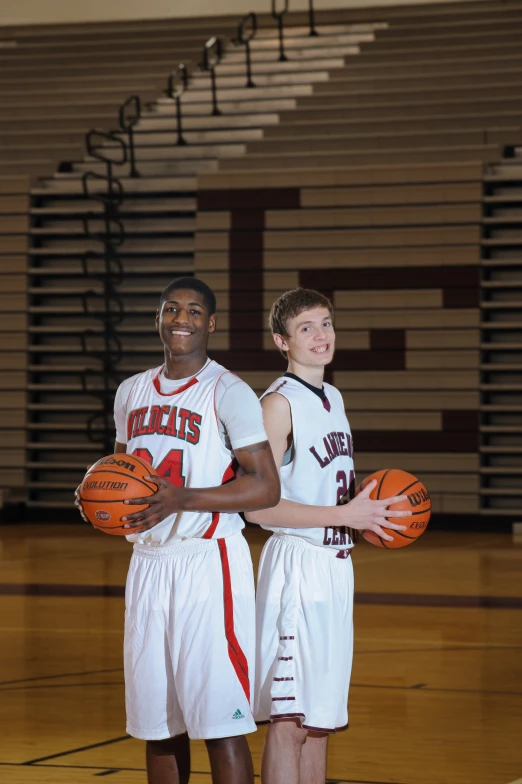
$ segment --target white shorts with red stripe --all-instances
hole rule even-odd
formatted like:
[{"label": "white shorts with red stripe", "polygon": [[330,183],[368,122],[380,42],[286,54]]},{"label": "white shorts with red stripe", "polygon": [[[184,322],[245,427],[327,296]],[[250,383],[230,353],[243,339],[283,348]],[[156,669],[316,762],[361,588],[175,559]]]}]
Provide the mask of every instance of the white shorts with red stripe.
[{"label": "white shorts with red stripe", "polygon": [[291,718],[298,719],[302,727],[311,731],[330,733],[346,729],[348,722],[348,694],[353,652],[353,593],[354,583],[352,561],[349,551],[338,551],[314,545],[297,536],[273,534],[264,547],[260,562],[256,606],[257,616],[257,634],[254,715],[258,723]]},{"label": "white shorts with red stripe", "polygon": [[225,539],[190,539],[162,547],[135,545],[127,580],[124,654],[127,720],[127,732],[134,737],[146,740],[166,739],[187,731],[192,739],[207,739],[240,735],[256,731],[251,708],[250,679],[253,683],[255,643],[255,615],[253,569],[249,549],[241,533]]}]

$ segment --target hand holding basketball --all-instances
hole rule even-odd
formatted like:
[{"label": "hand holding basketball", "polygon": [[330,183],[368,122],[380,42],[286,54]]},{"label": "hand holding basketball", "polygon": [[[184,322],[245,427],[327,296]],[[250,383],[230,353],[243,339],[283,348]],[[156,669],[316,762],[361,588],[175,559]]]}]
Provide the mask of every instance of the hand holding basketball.
[{"label": "hand holding basketball", "polygon": [[[123,527],[128,529],[127,533],[132,533],[133,529],[139,528],[140,531],[147,530],[156,525],[170,515],[182,509],[181,495],[187,493],[186,489],[174,485],[166,479],[155,475],[150,475],[147,479],[158,486],[157,492],[145,498],[125,499],[124,504],[129,506],[129,513],[122,517]],[[132,505],[144,505],[149,505],[145,508],[132,514]]]},{"label": "hand holding basketball", "polygon": [[388,506],[394,503],[407,500],[407,496],[398,496],[384,499],[372,500],[370,495],[377,485],[377,481],[373,480],[347,504],[338,507],[342,520],[339,524],[361,531],[371,531],[386,540],[393,541],[393,537],[388,534],[385,529],[391,529],[400,531],[406,530],[406,526],[395,523],[389,522],[389,517],[404,517],[411,516],[411,511],[388,511]]},{"label": "hand holding basketball", "polygon": [[[421,481],[413,475],[400,469],[382,469],[365,478],[356,492],[362,494],[370,488],[370,499],[377,501],[382,499],[385,506],[391,505],[386,512],[386,520],[382,525],[392,536],[383,536],[373,529],[367,528],[363,534],[363,538],[378,547],[396,549],[410,545],[425,531],[431,515],[431,501],[428,491]],[[406,522],[406,528],[401,531],[394,525],[388,521],[390,517],[396,517],[400,511],[409,510],[411,517]],[[386,497],[392,493],[396,496],[394,498]]]}]

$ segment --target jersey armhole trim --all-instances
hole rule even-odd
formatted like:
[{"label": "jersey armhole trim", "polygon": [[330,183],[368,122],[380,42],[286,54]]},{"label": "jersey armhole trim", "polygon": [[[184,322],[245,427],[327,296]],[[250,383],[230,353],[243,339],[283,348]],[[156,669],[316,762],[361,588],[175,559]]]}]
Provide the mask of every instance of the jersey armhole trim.
[{"label": "jersey armhole trim", "polygon": [[[125,435],[127,439],[125,445],[127,446],[130,439],[128,437],[128,421],[127,423],[128,415],[128,406],[130,398],[136,385],[137,384],[141,374],[138,374],[131,386],[124,404],[122,404],[122,408],[124,413],[125,419]],[[116,434],[116,441],[117,439],[117,432]],[[117,441],[121,444],[122,442]]]},{"label": "jersey armhole trim", "polygon": [[225,369],[218,377],[215,383],[213,397],[213,404],[214,412],[216,423],[219,429],[219,419],[218,419],[216,402],[217,390],[218,384],[222,377],[228,373],[234,375],[231,370]]}]

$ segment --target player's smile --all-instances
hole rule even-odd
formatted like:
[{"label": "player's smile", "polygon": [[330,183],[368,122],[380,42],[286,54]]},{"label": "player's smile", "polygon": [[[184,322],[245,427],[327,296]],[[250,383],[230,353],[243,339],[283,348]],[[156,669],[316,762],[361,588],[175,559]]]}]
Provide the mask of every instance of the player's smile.
[{"label": "player's smile", "polygon": [[311,351],[317,354],[323,354],[329,352],[330,348],[330,344],[328,343],[323,345],[315,347],[312,348]]},{"label": "player's smile", "polygon": [[156,318],[156,324],[166,351],[176,356],[206,353],[206,344],[209,332],[214,330],[215,321],[214,316],[209,316],[203,297],[198,291],[188,289],[172,290]]}]

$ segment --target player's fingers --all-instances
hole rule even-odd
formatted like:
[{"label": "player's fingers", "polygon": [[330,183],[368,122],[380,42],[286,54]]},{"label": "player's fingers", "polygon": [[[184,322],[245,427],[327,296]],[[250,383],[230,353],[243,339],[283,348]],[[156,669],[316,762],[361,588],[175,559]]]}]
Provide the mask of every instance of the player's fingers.
[{"label": "player's fingers", "polygon": [[160,520],[153,519],[148,519],[145,517],[139,517],[133,521],[129,518],[122,518],[122,522],[124,522],[123,528],[131,530],[137,528],[141,530],[147,530],[157,524]]},{"label": "player's fingers", "polygon": [[402,531],[407,530],[407,526],[395,523],[392,522],[386,519],[386,523],[384,520],[380,525],[384,525],[387,528],[394,530]]},{"label": "player's fingers", "polygon": [[372,526],[371,530],[380,537],[387,541],[393,541],[393,537],[387,533],[385,529],[378,525],[373,525],[375,526]]},{"label": "player's fingers", "polygon": [[358,494],[359,498],[363,498],[368,497],[372,491],[377,485],[377,480],[373,480],[367,485],[366,485],[364,489]]},{"label": "player's fingers", "polygon": [[138,528],[143,529],[144,525],[143,521],[139,520],[136,521],[131,523],[128,522],[123,525],[123,528],[127,530],[131,531],[136,528]]},{"label": "player's fingers", "polygon": [[145,498],[140,498],[126,499],[122,502],[126,505],[147,505],[152,503],[156,503],[159,501],[154,498],[154,494]]},{"label": "player's fingers", "polygon": [[397,510],[386,510],[385,515],[387,517],[408,517],[412,515],[412,511],[410,510],[401,511]]},{"label": "player's fingers", "polygon": [[380,499],[379,502],[380,503],[386,506],[391,505],[391,504],[404,501],[408,499],[408,495],[399,495],[401,496],[397,496],[384,499]]},{"label": "player's fingers", "polygon": [[146,519],[146,510],[140,510],[140,511],[126,515],[121,518],[122,521],[127,522],[127,521],[131,522]]}]

